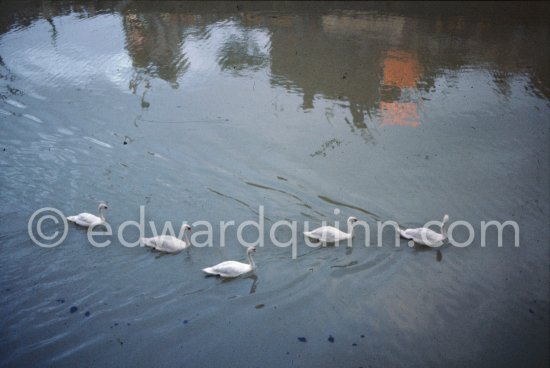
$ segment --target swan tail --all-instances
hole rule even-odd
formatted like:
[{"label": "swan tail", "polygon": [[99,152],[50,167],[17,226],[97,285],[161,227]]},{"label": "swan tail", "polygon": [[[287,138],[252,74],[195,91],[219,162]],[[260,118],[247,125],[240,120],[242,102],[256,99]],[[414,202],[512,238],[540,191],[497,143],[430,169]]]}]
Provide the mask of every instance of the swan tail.
[{"label": "swan tail", "polygon": [[155,246],[151,240],[150,238],[140,238],[140,242],[145,246],[155,248]]},{"label": "swan tail", "polygon": [[401,228],[397,228],[398,231],[401,237],[407,239],[411,239],[410,237],[406,235],[405,231],[400,229]]},{"label": "swan tail", "polygon": [[68,215],[67,220],[72,222],[76,222],[77,218],[76,216],[69,216]]},{"label": "swan tail", "polygon": [[201,270],[207,274],[212,275],[217,275],[217,273],[210,267],[208,267]]}]

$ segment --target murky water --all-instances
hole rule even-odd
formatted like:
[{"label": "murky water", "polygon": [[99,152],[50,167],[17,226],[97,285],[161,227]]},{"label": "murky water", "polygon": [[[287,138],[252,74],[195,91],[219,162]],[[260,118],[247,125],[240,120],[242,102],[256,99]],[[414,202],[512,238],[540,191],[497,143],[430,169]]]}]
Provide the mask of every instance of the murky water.
[{"label": "murky water", "polygon": [[[2,2],[0,16],[0,290],[1,366],[263,366],[373,366],[546,366],[548,362],[549,213],[550,37],[546,4],[530,9],[514,3],[507,9],[393,4],[229,4],[44,2],[35,6]],[[177,255],[162,256],[140,247],[127,248],[114,235],[106,248],[91,247],[84,230],[71,225],[65,242],[53,249],[40,248],[32,242],[26,229],[30,215],[40,207],[56,207],[66,215],[95,210],[100,199],[110,202],[107,217],[115,234],[125,220],[139,221],[141,205],[146,223],[211,221],[214,247],[195,248]],[[338,221],[343,225],[348,216],[355,216],[371,225],[371,235],[357,230],[352,247],[310,248],[299,235],[296,250],[276,246],[268,239],[271,226],[278,220],[296,221],[301,232],[306,220],[313,226]],[[475,238],[468,247],[409,248],[403,239],[396,248],[391,228],[378,237],[375,221],[393,220],[406,228],[442,218],[443,214],[472,224]],[[265,214],[264,245],[256,254],[257,272],[252,276],[229,281],[204,277],[200,269],[228,259],[244,260],[244,250],[237,240],[237,225],[257,218],[261,210]],[[517,221],[520,230],[517,248],[511,226],[503,229],[500,249],[496,229],[489,230],[482,248],[481,221]],[[227,229],[225,247],[220,247],[220,220],[237,224]],[[462,243],[469,238],[466,226],[456,226],[452,235]],[[255,227],[246,227],[243,235],[250,243],[259,235]],[[129,242],[140,235],[134,226],[122,233]],[[279,240],[289,239],[289,228],[278,228]],[[60,229],[49,222],[46,231]]]}]

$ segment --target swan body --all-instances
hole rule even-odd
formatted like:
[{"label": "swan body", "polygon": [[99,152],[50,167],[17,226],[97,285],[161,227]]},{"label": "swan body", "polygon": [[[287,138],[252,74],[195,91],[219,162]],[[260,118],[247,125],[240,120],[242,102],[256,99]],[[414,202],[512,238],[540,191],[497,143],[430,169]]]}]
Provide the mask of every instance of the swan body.
[{"label": "swan body", "polygon": [[347,221],[348,228],[348,232],[344,232],[334,227],[330,226],[323,226],[308,232],[304,232],[304,235],[308,237],[325,243],[327,242],[331,243],[336,242],[347,239],[352,238],[353,234],[353,223],[359,221],[354,217],[349,217]]},{"label": "swan body", "polygon": [[191,227],[187,224],[182,227],[183,233],[185,237],[185,241],[173,236],[167,235],[162,235],[154,237],[141,239],[143,245],[150,247],[156,250],[161,252],[172,253],[176,253],[188,248],[191,244],[185,232],[187,230],[191,231]]},{"label": "swan body", "polygon": [[103,214],[103,210],[107,210],[109,208],[105,202],[100,202],[98,208],[99,216],[93,215],[94,214],[84,212],[74,216],[67,216],[67,220],[75,223],[81,226],[88,227],[100,225],[105,223],[105,218]]},{"label": "swan body", "polygon": [[441,231],[442,232],[438,233],[428,228],[423,227],[423,228],[406,229],[404,230],[399,229],[399,232],[402,238],[413,240],[416,243],[429,246],[437,246],[441,245],[443,241],[447,238],[446,225],[449,220],[449,216],[445,213],[441,226]]},{"label": "swan body", "polygon": [[231,278],[239,276],[250,272],[254,270],[256,266],[252,257],[252,253],[256,251],[256,247],[249,247],[246,252],[249,262],[248,264],[243,263],[235,261],[226,261],[213,266],[202,269],[202,271],[210,275],[217,275],[223,277]]}]

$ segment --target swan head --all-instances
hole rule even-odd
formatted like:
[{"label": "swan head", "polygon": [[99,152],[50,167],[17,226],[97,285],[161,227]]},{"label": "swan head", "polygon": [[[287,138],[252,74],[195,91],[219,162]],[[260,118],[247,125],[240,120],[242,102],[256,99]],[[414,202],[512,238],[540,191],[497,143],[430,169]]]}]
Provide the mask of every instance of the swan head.
[{"label": "swan head", "polygon": [[352,216],[348,218],[347,222],[351,224],[352,224],[358,221],[358,219]]},{"label": "swan head", "polygon": [[443,224],[445,224],[449,221],[449,217],[448,214],[445,214],[443,220]]},{"label": "swan head", "polygon": [[184,231],[188,230],[188,231],[192,232],[192,229],[190,225],[186,224],[182,226],[182,230]]},{"label": "swan head", "polygon": [[248,254],[246,255],[249,255],[255,252],[256,251],[256,247],[254,246],[248,248],[246,253]]},{"label": "swan head", "polygon": [[100,210],[107,210],[108,208],[107,203],[103,201],[102,201],[99,203],[98,210],[102,211]]}]

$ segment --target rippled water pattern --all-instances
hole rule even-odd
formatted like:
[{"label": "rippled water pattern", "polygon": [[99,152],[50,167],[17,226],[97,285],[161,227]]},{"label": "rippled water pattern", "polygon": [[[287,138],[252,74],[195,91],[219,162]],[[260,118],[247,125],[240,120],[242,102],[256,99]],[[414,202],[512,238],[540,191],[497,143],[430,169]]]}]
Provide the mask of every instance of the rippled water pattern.
[{"label": "rippled water pattern", "polygon": [[[550,72],[548,6],[539,4],[534,17],[522,16],[522,5],[511,3],[512,15],[502,9],[393,4],[186,3],[174,2],[48,2],[1,2],[0,21],[0,366],[95,366],[368,367],[427,366],[538,367],[548,366],[549,258],[549,152]],[[64,243],[49,250],[32,244],[26,226],[32,212],[48,205],[68,215],[95,210],[100,199],[110,202],[107,218],[115,232],[126,219],[139,220],[142,204],[146,223],[211,221],[214,226],[214,247],[163,256],[140,247],[126,248],[115,237],[106,248],[91,247],[83,230],[72,225]],[[283,219],[314,225],[338,221],[342,226],[349,215],[371,224],[370,236],[358,230],[352,246],[310,248],[299,235],[295,260],[291,249],[277,247],[268,240],[270,225]],[[432,248],[394,246],[394,231],[384,230],[381,247],[377,247],[376,221],[394,220],[404,227],[417,227],[444,215],[473,224],[476,234],[471,246]],[[256,253],[256,274],[230,281],[204,277],[201,269],[227,259],[244,260],[244,251],[236,239],[236,226],[227,229],[226,246],[221,248],[219,222],[256,220],[264,205],[266,242]],[[496,247],[497,231],[487,232],[487,247],[481,247],[480,221],[516,221],[520,228],[520,246],[515,248],[513,230],[505,228],[503,248]],[[469,238],[465,227],[457,226],[453,235],[462,242]],[[252,227],[245,229],[245,238],[252,242],[259,233]],[[128,228],[124,237],[133,242],[139,235],[135,228]],[[290,236],[288,228],[279,229],[281,242]]]}]

